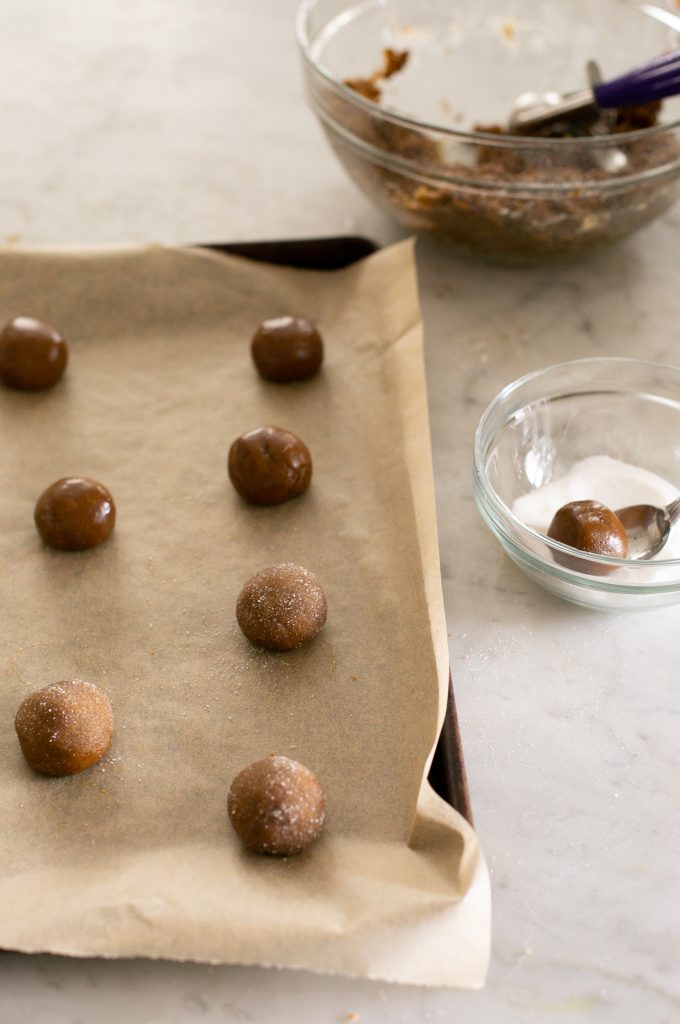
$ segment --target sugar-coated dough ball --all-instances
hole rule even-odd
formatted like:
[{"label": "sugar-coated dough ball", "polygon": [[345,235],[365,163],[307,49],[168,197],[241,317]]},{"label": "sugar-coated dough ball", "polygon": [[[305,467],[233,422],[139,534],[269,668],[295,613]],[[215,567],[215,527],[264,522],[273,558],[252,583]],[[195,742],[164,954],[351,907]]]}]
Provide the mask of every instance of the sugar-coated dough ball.
[{"label": "sugar-coated dough ball", "polygon": [[110,492],[102,483],[86,478],[69,477],[58,480],[43,492],[36,505],[34,515],[35,523],[44,544],[67,551],[79,551],[95,547],[107,540],[114,528],[116,515],[115,503]]},{"label": "sugar-coated dough ball", "polygon": [[42,390],[51,387],[59,381],[63,374],[68,360],[68,347],[60,332],[50,325],[30,317],[20,316],[10,321],[0,332],[0,379],[8,386],[19,390],[32,391]]},{"label": "sugar-coated dough ball", "polygon": [[318,330],[312,322],[304,317],[283,316],[263,321],[256,330],[251,343],[251,352],[256,367],[261,376],[268,380],[282,383],[306,379],[314,375],[320,368],[323,358],[323,342]]},{"label": "sugar-coated dough ball", "polygon": [[63,776],[77,773],[98,762],[108,751],[111,743],[113,727],[113,715],[108,697],[93,683],[79,680],[69,680],[53,683],[32,693],[23,700],[16,714],[15,727],[23,754],[27,762],[35,771],[52,776]]},{"label": "sugar-coated dough ball", "polygon": [[231,785],[228,798],[228,814],[233,827],[246,846],[258,853],[290,855],[299,853],[318,838],[323,828],[325,817],[325,797],[323,788],[314,773],[303,765],[283,755],[272,755],[248,766],[235,777]]},{"label": "sugar-coated dough ball", "polygon": [[308,489],[312,474],[312,459],[306,444],[292,432],[276,426],[266,426],[254,429],[240,436],[232,443],[228,457],[228,473],[233,486],[242,497],[253,504],[269,506],[279,504],[301,495]]},{"label": "sugar-coated dough ball", "polygon": [[252,643],[270,650],[281,651],[291,650],[299,647],[316,636],[326,622],[327,604],[325,595],[317,576],[295,563],[285,563],[263,569],[250,578],[243,587],[237,600],[236,615],[242,631]]}]

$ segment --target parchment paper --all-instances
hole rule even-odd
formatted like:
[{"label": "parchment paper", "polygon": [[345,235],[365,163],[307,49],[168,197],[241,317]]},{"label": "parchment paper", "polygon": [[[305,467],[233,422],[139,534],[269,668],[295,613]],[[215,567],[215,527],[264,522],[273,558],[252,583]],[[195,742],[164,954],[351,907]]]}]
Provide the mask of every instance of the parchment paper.
[{"label": "parchment paper", "polygon": [[[273,964],[432,985],[480,986],[486,974],[490,931],[488,879],[475,833],[424,781],[446,704],[447,648],[440,584],[418,302],[411,246],[405,242],[340,273],[316,273],[269,267],[215,254],[159,248],[81,252],[0,252],[0,321],[24,313],[55,323],[67,337],[72,351],[67,375],[56,389],[42,394],[0,393],[0,606],[2,610],[0,716],[0,946],[29,952]],[[298,858],[270,859],[244,851],[226,819],[226,796],[231,779],[244,765],[271,752],[288,753],[314,770],[327,788],[328,826],[320,842]],[[16,708],[28,691],[62,678],[88,678],[108,692],[116,715],[114,745],[102,764],[74,777],[53,780],[35,774],[24,764],[12,726]],[[320,576],[330,604],[327,626],[312,645],[287,655],[256,651],[240,634],[233,612],[244,579],[266,564],[297,561]],[[277,508],[257,509],[239,499],[226,478],[227,448],[237,434],[264,423],[288,427],[307,441],[315,464],[309,494]],[[65,475],[90,475],[110,487],[119,509],[114,537],[91,553],[67,554],[43,549],[33,525],[33,505],[45,486]],[[260,381],[249,358],[249,338],[260,319],[292,312],[317,320],[327,343],[323,373],[313,381],[283,386]]]}]

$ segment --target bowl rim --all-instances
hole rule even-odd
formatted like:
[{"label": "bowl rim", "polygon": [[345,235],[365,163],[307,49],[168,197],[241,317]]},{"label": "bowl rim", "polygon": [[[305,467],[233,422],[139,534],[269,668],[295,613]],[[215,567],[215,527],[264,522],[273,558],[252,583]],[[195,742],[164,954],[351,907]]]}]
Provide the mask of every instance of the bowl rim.
[{"label": "bowl rim", "polygon": [[[554,540],[534,529],[518,518],[499,496],[489,481],[484,467],[485,439],[488,423],[501,405],[524,386],[548,374],[580,366],[584,368],[631,366],[670,373],[680,379],[680,366],[629,357],[598,356],[560,362],[527,373],[502,388],[485,409],[476,428],[473,444],[473,469],[476,498],[479,504],[481,490],[484,500],[483,516],[493,518],[494,525],[501,530],[504,539],[523,555],[530,555],[533,560],[550,570],[552,574],[591,588],[611,592],[670,592],[680,588],[680,558],[647,560],[618,558],[579,551],[578,558],[586,563],[622,568],[641,573],[654,567],[658,569],[677,569],[678,573],[676,582],[644,580],[639,583],[631,580],[617,584],[615,579],[602,579],[547,560],[528,547],[520,546],[516,538],[506,533],[503,527],[504,520],[511,524],[517,537],[541,543],[550,550],[573,557],[574,548]],[[504,418],[504,423],[516,410],[509,409]]]},{"label": "bowl rim", "polygon": [[[557,152],[573,147],[600,150],[635,142],[656,135],[671,134],[680,127],[680,117],[668,123],[607,136],[592,136],[575,139],[561,138],[538,138],[534,136],[505,136],[490,132],[457,129],[390,111],[363,96],[336,77],[315,58],[312,49],[313,44],[307,27],[311,13],[322,0],[301,0],[295,18],[295,31],[297,43],[304,61],[346,100],[351,103],[359,110],[374,115],[378,110],[385,120],[402,127],[439,134],[446,138],[469,143],[477,142],[499,148],[526,149],[545,149]],[[677,17],[677,30],[680,34],[680,13]],[[674,17],[673,12],[663,12]],[[378,4],[382,0],[371,0]]]}]

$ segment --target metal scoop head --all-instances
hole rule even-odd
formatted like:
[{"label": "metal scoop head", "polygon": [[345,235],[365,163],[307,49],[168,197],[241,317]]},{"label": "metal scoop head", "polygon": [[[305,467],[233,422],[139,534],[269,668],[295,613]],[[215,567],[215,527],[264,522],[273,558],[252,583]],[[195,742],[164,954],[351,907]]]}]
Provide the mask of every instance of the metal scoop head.
[{"label": "metal scoop head", "polygon": [[628,557],[637,560],[647,560],[659,553],[666,544],[673,524],[680,515],[680,497],[663,509],[644,504],[631,506],[617,510],[616,514],[624,526],[628,539]]}]

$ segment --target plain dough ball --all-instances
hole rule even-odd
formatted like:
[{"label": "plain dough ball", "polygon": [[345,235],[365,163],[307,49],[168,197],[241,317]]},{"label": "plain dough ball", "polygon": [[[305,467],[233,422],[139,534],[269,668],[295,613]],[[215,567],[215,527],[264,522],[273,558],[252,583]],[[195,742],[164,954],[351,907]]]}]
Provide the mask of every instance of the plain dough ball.
[{"label": "plain dough ball", "polygon": [[235,777],[231,785],[228,798],[228,814],[233,827],[244,843],[255,852],[280,855],[297,854],[316,840],[321,833],[325,819],[325,797],[323,788],[314,773],[303,765],[283,755],[272,755],[248,766]]},{"label": "plain dough ball", "polygon": [[111,493],[103,484],[89,478],[69,477],[58,480],[45,490],[36,503],[34,517],[37,529],[45,545],[66,551],[80,551],[94,548],[107,540],[115,527],[116,507]]},{"label": "plain dough ball", "polygon": [[304,380],[316,374],[320,367],[323,359],[323,341],[317,328],[310,320],[304,317],[283,316],[263,321],[256,330],[251,343],[252,356],[257,369],[262,377],[268,380],[281,383]]},{"label": "plain dough ball", "polygon": [[50,325],[32,317],[20,316],[7,323],[0,333],[0,378],[6,386],[25,391],[38,391],[52,387],[61,379],[68,361],[68,346],[60,332]]},{"label": "plain dough ball", "polygon": [[270,650],[283,651],[298,648],[316,636],[326,622],[327,604],[325,594],[317,577],[306,569],[293,563],[286,563],[264,568],[248,580],[242,589],[237,600],[236,614],[239,625],[245,635],[252,643]]},{"label": "plain dough ball", "polygon": [[75,774],[98,762],[108,751],[111,743],[113,727],[113,715],[108,697],[93,683],[79,680],[70,680],[53,683],[28,695],[20,705],[15,718],[15,727],[23,754],[30,767],[43,774],[57,776]]},{"label": "plain dough ball", "polygon": [[265,426],[250,431],[238,437],[231,445],[228,457],[228,474],[235,489],[244,499],[254,504],[269,506],[279,504],[301,495],[308,489],[312,475],[312,459],[306,444],[292,432],[276,426]]},{"label": "plain dough ball", "polygon": [[[548,530],[548,537],[578,550],[598,555],[623,559],[628,556],[628,540],[626,530],[621,521],[615,513],[599,502],[591,500],[581,500],[565,504],[555,513]],[[552,555],[558,563],[576,571],[599,576],[607,575],[616,568],[603,563],[591,562],[569,556],[555,550]]]}]

